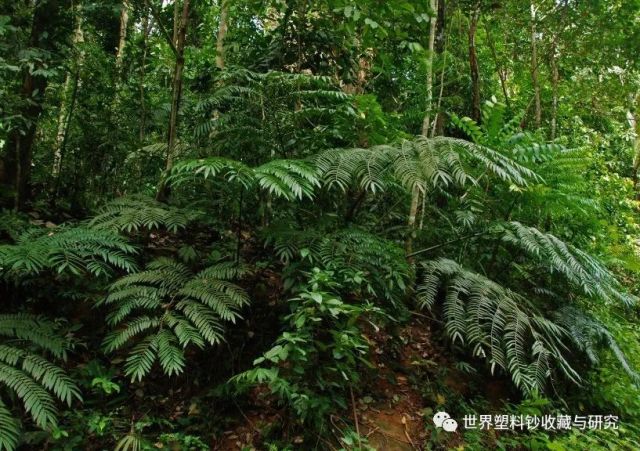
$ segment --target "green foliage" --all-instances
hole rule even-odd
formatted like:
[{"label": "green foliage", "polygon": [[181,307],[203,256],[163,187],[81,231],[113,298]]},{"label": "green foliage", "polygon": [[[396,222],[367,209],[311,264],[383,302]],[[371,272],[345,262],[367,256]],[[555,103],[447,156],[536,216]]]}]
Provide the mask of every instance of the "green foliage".
[{"label": "green foliage", "polygon": [[376,146],[366,149],[338,149],[322,152],[316,158],[316,163],[322,175],[323,184],[329,187],[337,187],[343,191],[350,187],[372,192],[381,191],[391,182],[398,183],[408,190],[417,189],[421,192],[429,192],[436,188],[444,189],[451,186],[461,186],[476,184],[483,171],[487,171],[505,182],[526,186],[530,180],[537,182],[538,178],[534,172],[494,150],[459,139],[443,137],[427,138],[420,136],[411,140],[403,140],[396,145],[386,145]]},{"label": "green foliage", "polygon": [[289,405],[303,421],[308,421],[318,426],[325,422],[330,412],[337,407],[347,408],[346,390],[357,386],[360,379],[360,368],[370,365],[366,359],[369,347],[357,323],[360,318],[381,314],[380,310],[367,303],[349,305],[334,293],[340,286],[341,274],[314,268],[306,287],[289,301],[291,313],[284,318],[287,327],[270,349],[254,362],[254,368],[234,376],[230,381],[239,388],[255,385],[264,384],[282,401]]},{"label": "green foliage", "polygon": [[249,302],[246,291],[230,281],[246,274],[246,268],[230,263],[218,263],[194,274],[186,265],[167,258],[161,258],[148,264],[145,270],[119,279],[111,285],[109,294],[102,303],[112,308],[106,319],[108,324],[115,328],[103,341],[107,353],[130,347],[124,373],[134,381],[140,380],[148,374],[157,358],[164,373],[170,376],[182,373],[186,365],[184,350],[190,345],[200,348],[220,343],[223,338],[223,321],[235,322],[239,317],[239,310]]},{"label": "green foliage", "polygon": [[498,228],[504,242],[526,253],[553,273],[561,274],[577,289],[581,291],[587,296],[599,298],[606,301],[619,301],[627,305],[633,305],[638,301],[635,296],[621,292],[619,283],[610,271],[597,260],[585,252],[560,240],[552,234],[544,233],[535,228],[525,226],[518,222],[511,222]]},{"label": "green foliage", "polygon": [[[349,135],[342,137],[336,129],[341,120],[346,122],[354,119],[356,113],[351,105],[351,96],[338,88],[332,78],[327,76],[285,72],[274,70],[262,73],[240,68],[231,68],[219,74],[217,87],[211,95],[205,96],[195,105],[196,121],[194,132],[196,138],[209,140],[217,148],[226,149],[224,156],[236,158],[242,156],[253,164],[260,164],[269,159],[292,156],[305,157],[317,147],[328,147],[330,142],[337,142],[336,138],[348,139]],[[345,134],[353,133],[345,127]]]},{"label": "green foliage", "polygon": [[[3,3],[0,27],[0,295],[5,309],[0,312],[0,448],[94,449],[206,449],[212,436],[236,428],[237,414],[261,409],[261,420],[286,419],[266,426],[286,437],[266,436],[249,413],[254,449],[309,446],[311,435],[319,448],[368,449],[366,436],[324,424],[329,415],[343,415],[351,390],[377,392],[376,377],[401,372],[437,406],[462,410],[488,377],[476,364],[484,360],[492,372],[506,374],[530,399],[504,408],[518,412],[550,410],[565,402],[562,410],[612,412],[624,418],[619,431],[479,435],[480,431],[448,435],[431,431],[427,447],[522,449],[638,448],[638,317],[640,120],[639,5],[637,1],[577,2],[447,2],[377,1],[102,1],[41,0]],[[198,396],[232,376],[238,387],[265,385],[286,407],[273,413],[269,403],[244,406],[206,399],[211,416],[196,413]],[[413,313],[430,335],[421,358],[399,354],[395,344],[415,327]],[[69,377],[57,365],[69,346],[46,315],[72,322],[71,332],[84,348],[69,361]],[[88,401],[79,409],[62,413],[56,425],[55,402],[79,398],[74,383],[83,387]],[[376,374],[366,373],[369,344],[389,338],[376,362],[386,366]],[[228,339],[229,355],[213,363],[195,350],[219,343]],[[243,265],[218,262],[231,253],[257,270],[245,281]],[[30,417],[46,431],[20,431],[19,417]],[[438,392],[455,372],[465,390],[448,387],[443,401]],[[151,199],[160,180],[170,182],[162,203]],[[435,316],[432,321],[411,310],[416,303]],[[225,332],[223,325],[239,321],[241,311],[247,320]],[[298,441],[302,419],[310,436]],[[427,116],[430,130],[415,138]],[[488,407],[503,399],[470,401]],[[400,319],[395,325],[381,323],[391,315]],[[86,301],[99,304],[100,309],[88,311]],[[238,376],[257,355],[256,365]],[[161,378],[187,372],[189,377]]]},{"label": "green foliage", "polygon": [[[24,314],[1,314],[0,319],[0,384],[22,402],[25,411],[38,426],[44,429],[53,428],[57,423],[56,398],[71,407],[74,400],[81,400],[80,392],[74,381],[62,369],[40,354],[47,353],[58,359],[65,359],[71,343],[59,335],[56,325],[42,317]],[[14,450],[17,446],[21,432],[20,423],[5,402],[0,400],[0,449]]]},{"label": "green foliage", "polygon": [[77,275],[88,273],[97,276],[112,274],[114,268],[129,271],[135,270],[136,266],[131,257],[137,251],[125,239],[113,232],[106,230],[94,230],[81,227],[60,227],[49,229],[31,229],[21,235],[14,245],[0,245],[0,272],[8,277],[35,276],[44,271],[54,271],[59,274],[66,273]]},{"label": "green foliage", "polygon": [[[381,300],[387,301],[397,307],[401,305],[411,280],[411,270],[401,247],[396,243],[355,228],[343,229],[333,233],[322,233],[316,230],[299,231],[285,226],[272,226],[264,232],[266,244],[272,246],[276,254],[283,263],[298,261],[310,268],[321,264],[324,269],[344,275],[349,274],[351,282],[342,287],[343,292],[353,294],[350,290],[361,285],[365,289],[355,295],[363,299],[370,299],[374,302]],[[285,288],[290,288],[293,282],[289,278],[285,282]],[[292,268],[297,272],[302,269],[299,264]]]},{"label": "green foliage", "polygon": [[606,347],[610,349],[624,370],[636,385],[640,384],[640,375],[630,366],[625,355],[618,345],[616,340],[612,333],[606,328],[604,324],[596,319],[577,308],[569,306],[565,306],[556,313],[556,322],[565,328],[569,333],[578,349],[585,353],[592,365],[598,365],[600,362],[598,352],[601,347]]},{"label": "green foliage", "polygon": [[11,240],[17,241],[20,235],[31,227],[26,216],[14,211],[1,210],[0,213],[0,236],[7,235]]},{"label": "green foliage", "polygon": [[438,291],[442,287],[444,291],[442,308],[446,331],[454,343],[458,341],[472,349],[473,356],[485,358],[493,370],[497,367],[509,373],[515,385],[526,392],[543,390],[553,368],[560,368],[564,375],[575,382],[580,381],[580,377],[565,358],[563,341],[570,338],[566,330],[541,316],[527,299],[483,276],[465,269],[455,262],[445,258],[423,263],[422,268],[424,275],[417,291],[418,303],[424,308],[433,308],[438,298]]},{"label": "green foliage", "polygon": [[221,157],[213,157],[206,159],[184,161],[177,164],[173,169],[170,180],[175,184],[180,184],[194,176],[202,175],[205,179],[219,175],[228,182],[237,182],[246,189],[256,185],[269,194],[289,200],[308,198],[313,198],[314,188],[319,184],[316,171],[312,166],[303,161],[289,160],[274,160],[256,168],[249,168],[240,162]]},{"label": "green foliage", "polygon": [[171,232],[175,232],[185,229],[189,223],[197,217],[200,212],[172,207],[142,196],[129,196],[116,199],[103,207],[93,219],[88,223],[89,227],[99,230],[112,230],[120,232],[136,232],[142,229],[150,230],[163,228]]}]

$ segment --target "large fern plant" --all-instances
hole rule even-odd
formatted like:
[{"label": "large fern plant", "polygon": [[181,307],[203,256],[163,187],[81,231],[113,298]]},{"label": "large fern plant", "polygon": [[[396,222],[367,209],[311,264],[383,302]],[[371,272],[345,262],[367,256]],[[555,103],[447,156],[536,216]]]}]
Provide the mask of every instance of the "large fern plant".
[{"label": "large fern plant", "polygon": [[320,172],[324,184],[329,187],[337,187],[343,190],[350,188],[359,189],[373,193],[381,191],[393,183],[399,184],[409,191],[416,189],[424,193],[437,188],[444,188],[455,185],[462,186],[469,184],[476,184],[483,173],[487,172],[504,181],[524,186],[531,180],[539,179],[533,171],[496,151],[485,146],[454,138],[443,137],[427,138],[421,136],[414,139],[401,141],[392,145],[382,145],[364,149],[334,149],[320,153],[314,160]]},{"label": "large fern plant", "polygon": [[510,374],[515,385],[527,392],[544,389],[553,368],[560,368],[567,377],[576,382],[580,380],[580,376],[571,366],[564,356],[566,348],[562,341],[569,341],[568,331],[542,316],[527,298],[510,290],[482,275],[465,269],[452,260],[439,259],[422,263],[423,276],[417,291],[418,303],[424,308],[432,309],[437,302],[439,290],[443,290],[442,314],[446,331],[453,341],[470,347],[474,356],[487,359],[493,372],[497,367]]},{"label": "large fern plant", "polygon": [[135,270],[136,265],[132,258],[136,251],[125,239],[116,233],[108,230],[97,230],[80,227],[57,227],[52,229],[40,228],[33,228],[22,234],[15,244],[0,245],[0,274],[11,277],[34,276],[46,270],[60,274],[64,273],[79,275],[88,273],[97,276],[111,274],[114,269],[129,271]]},{"label": "large fern plant", "polygon": [[350,104],[350,96],[341,90],[331,77],[306,74],[271,71],[261,73],[233,67],[220,74],[215,92],[202,98],[195,108],[197,118],[194,130],[195,136],[209,147],[225,149],[220,155],[232,158],[242,157],[252,165],[259,165],[271,158],[307,157],[317,149],[329,147],[329,141],[335,141],[337,123],[336,118],[356,116]]},{"label": "large fern plant", "polygon": [[223,339],[223,322],[236,322],[239,317],[239,310],[249,302],[247,293],[232,281],[246,273],[246,269],[233,263],[219,263],[195,273],[184,264],[167,258],[161,258],[148,264],[144,271],[123,277],[112,284],[108,295],[102,303],[111,308],[106,322],[115,329],[103,340],[106,352],[112,352],[127,348],[128,356],[125,366],[125,372],[133,381],[140,380],[149,373],[157,359],[165,375],[181,374],[185,367],[185,350],[189,345],[199,348],[220,343]]},{"label": "large fern plant", "polygon": [[[569,308],[566,304],[555,313],[543,315],[542,310],[555,311],[554,302],[563,291],[572,296],[581,295],[602,301],[623,302],[623,306],[636,303],[635,297],[622,291],[615,277],[595,258],[552,235],[516,222],[497,225],[491,232],[501,234],[500,240],[507,248],[528,254],[529,264],[548,274],[561,276],[554,281],[563,288],[555,289],[536,285],[532,277],[527,280],[528,288],[521,294],[516,292],[523,287],[509,289],[501,281],[493,280],[446,258],[424,262],[421,266],[421,282],[418,286],[417,299],[421,307],[431,309],[440,303],[446,331],[451,340],[471,348],[473,356],[486,358],[493,370],[497,367],[510,374],[515,384],[524,391],[544,391],[553,370],[558,369],[572,381],[579,382],[581,378],[568,359],[570,347],[583,352],[595,363],[597,346],[605,345],[612,349],[623,367],[635,381],[639,376],[631,369],[612,336],[602,325],[576,306]],[[521,273],[526,271],[519,265]]]},{"label": "large fern plant", "polygon": [[[328,271],[334,271],[341,274],[351,274],[356,282],[362,281],[364,288],[358,297],[366,299],[372,298],[400,306],[411,282],[412,270],[405,257],[403,249],[395,243],[360,229],[350,228],[332,232],[315,229],[299,230],[287,225],[273,225],[263,232],[265,244],[273,249],[276,255],[284,264],[305,276],[303,269],[316,266]],[[289,280],[285,278],[285,288],[287,288]]]},{"label": "large fern plant", "polygon": [[0,398],[0,449],[15,450],[21,436],[21,425],[15,413],[14,401],[20,400],[24,409],[36,425],[44,429],[50,429],[57,424],[56,399],[70,406],[74,400],[81,400],[80,390],[62,368],[51,362],[49,358],[64,360],[70,347],[69,340],[60,336],[54,323],[42,317],[25,314],[1,314],[0,319],[0,387],[2,387],[2,398]]},{"label": "large fern plant", "polygon": [[135,232],[142,230],[166,229],[171,232],[175,232],[185,229],[190,222],[197,218],[199,212],[170,206],[143,196],[126,196],[114,200],[108,203],[99,210],[98,214],[89,221],[89,227],[99,230],[112,230],[120,232]]},{"label": "large fern plant", "polygon": [[[581,296],[612,302],[635,303],[635,298],[624,293],[613,275],[598,260],[554,235],[509,219],[513,210],[490,198],[495,195],[517,205],[522,194],[543,185],[543,179],[529,167],[549,161],[545,155],[560,151],[558,146],[525,147],[525,141],[513,136],[517,129],[513,122],[501,126],[503,112],[487,114],[487,123],[477,130],[466,120],[469,131],[477,134],[475,143],[453,138],[417,138],[369,148],[327,150],[307,160],[277,160],[255,169],[236,161],[218,157],[177,163],[172,178],[177,183],[199,175],[205,178],[215,176],[227,182],[238,182],[244,187],[261,186],[273,195],[290,200],[325,196],[333,189],[350,194],[369,195],[401,195],[420,193],[423,197],[442,198],[453,211],[426,204],[437,216],[431,219],[435,230],[425,230],[423,238],[433,234],[438,244],[411,254],[420,255],[433,249],[459,249],[462,243],[467,251],[478,250],[482,255],[472,258],[462,266],[446,258],[425,263],[421,268],[423,280],[418,289],[418,300],[423,307],[431,307],[441,299],[438,293],[443,292],[442,309],[445,314],[445,330],[453,341],[469,345],[474,355],[487,358],[493,370],[501,368],[511,375],[516,385],[525,391],[543,390],[556,368],[574,382],[581,379],[568,360],[568,348],[581,349],[572,336],[546,312],[558,309],[558,296],[574,299]],[[304,270],[306,262],[327,268],[345,270],[368,280],[372,297],[396,301],[409,291],[402,289],[408,271],[391,262],[403,250],[392,242],[381,243],[356,230],[336,232],[335,225],[327,231],[318,229],[301,231],[269,228],[265,236],[283,262],[298,261],[288,271]],[[484,265],[507,274],[504,278],[484,276]],[[449,224],[454,238],[443,243],[443,224]],[[472,243],[478,238],[491,251],[489,255]],[[385,286],[385,276],[395,272],[400,277]],[[514,263],[506,269],[500,258],[506,254]],[[264,166],[278,167],[265,178]],[[460,230],[471,232],[467,238],[459,236]],[[516,157],[510,146],[519,148],[520,156]],[[561,289],[549,289],[552,283],[560,284]]]}]

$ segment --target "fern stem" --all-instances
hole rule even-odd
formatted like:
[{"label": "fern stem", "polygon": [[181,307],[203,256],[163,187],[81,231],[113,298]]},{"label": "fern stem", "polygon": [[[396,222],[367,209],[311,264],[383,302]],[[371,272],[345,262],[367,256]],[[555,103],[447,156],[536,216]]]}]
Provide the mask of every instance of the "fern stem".
[{"label": "fern stem", "polygon": [[471,238],[487,234],[496,233],[495,231],[488,230],[479,232],[462,236],[430,247],[413,252],[407,255],[407,257],[414,257],[421,254],[443,247],[447,245],[452,244]]}]

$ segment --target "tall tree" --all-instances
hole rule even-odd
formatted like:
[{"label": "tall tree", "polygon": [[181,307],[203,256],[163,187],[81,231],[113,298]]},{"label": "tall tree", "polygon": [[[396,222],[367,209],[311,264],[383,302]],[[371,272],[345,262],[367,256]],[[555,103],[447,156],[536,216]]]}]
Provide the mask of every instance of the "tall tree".
[{"label": "tall tree", "polygon": [[220,69],[224,69],[225,63],[224,42],[228,29],[228,24],[229,4],[230,0],[220,0],[220,17],[218,30],[216,44],[216,66]]},{"label": "tall tree", "polygon": [[638,172],[640,169],[640,122],[639,118],[640,114],[640,91],[635,96],[631,96],[630,107],[627,113],[627,117],[631,133],[634,138],[634,155],[632,173],[632,177],[634,188],[636,192],[636,197],[640,197],[640,193],[638,193]]},{"label": "tall tree", "polygon": [[70,123],[74,112],[80,80],[80,73],[85,57],[85,53],[83,47],[84,39],[82,9],[80,3],[76,8],[76,28],[73,37],[73,46],[72,50],[75,56],[72,68],[66,73],[58,119],[58,124],[54,150],[54,155],[52,169],[52,177],[54,181],[51,188],[55,189],[57,185],[57,179],[60,173],[64,153],[69,130]]},{"label": "tall tree", "polygon": [[557,35],[553,34],[550,60],[552,92],[551,130],[550,135],[552,141],[555,141],[556,137],[557,125],[558,99],[559,72],[558,67],[558,62],[559,56],[557,41]]},{"label": "tall tree", "polygon": [[427,60],[427,94],[426,111],[422,127],[422,133],[424,136],[428,136],[430,128],[430,123],[431,113],[433,106],[433,71],[435,38],[436,36],[436,26],[438,10],[438,0],[430,0],[429,23],[429,38]]},{"label": "tall tree", "polygon": [[472,10],[469,22],[468,39],[469,64],[471,79],[472,103],[472,112],[471,117],[479,123],[481,114],[480,105],[480,78],[476,44],[476,37],[480,13],[480,4],[479,2],[475,4]]},{"label": "tall tree", "polygon": [[120,16],[119,33],[118,46],[116,50],[116,67],[118,75],[119,75],[122,68],[122,65],[127,38],[127,33],[129,18],[129,5],[127,0],[123,0],[121,7]]},{"label": "tall tree", "polygon": [[441,135],[444,128],[444,117],[440,112],[444,92],[445,78],[445,74],[447,67],[447,44],[446,15],[446,0],[438,0],[438,8],[436,28],[436,33],[435,52],[441,59],[441,68],[439,80],[439,91],[437,103],[435,109],[435,115],[432,126],[431,136]]},{"label": "tall tree", "polygon": [[[183,86],[184,54],[187,28],[189,16],[190,0],[183,0],[180,15],[180,2],[176,0],[174,4],[174,24],[173,43],[172,47],[175,57],[175,62],[172,83],[172,96],[170,116],[168,130],[166,162],[165,169],[167,173],[172,168],[176,141],[177,139],[178,117],[179,112]],[[167,198],[169,191],[166,181],[166,177],[163,177],[159,185],[156,196],[157,200],[164,200]]]},{"label": "tall tree", "polygon": [[538,7],[532,1],[530,6],[531,16],[531,74],[534,93],[534,109],[535,124],[536,128],[539,128],[541,124],[541,117],[542,113],[541,108],[541,101],[540,86],[538,78],[538,68],[537,45],[537,31],[536,27]]},{"label": "tall tree", "polygon": [[39,117],[42,112],[49,75],[47,68],[55,52],[56,48],[62,41],[67,28],[64,22],[65,12],[70,8],[70,0],[46,0],[35,3],[28,45],[31,53],[39,55],[23,69],[23,74],[21,90],[22,106],[19,112],[24,124],[21,128],[16,127],[12,129],[5,144],[4,176],[3,184],[14,190],[14,207],[19,210],[24,209],[31,196],[31,170],[33,155],[33,149]]}]

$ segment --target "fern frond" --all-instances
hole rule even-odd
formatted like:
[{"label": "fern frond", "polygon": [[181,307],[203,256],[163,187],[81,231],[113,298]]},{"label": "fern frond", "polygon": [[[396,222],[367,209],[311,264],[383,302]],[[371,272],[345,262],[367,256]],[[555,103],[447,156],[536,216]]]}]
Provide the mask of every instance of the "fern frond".
[{"label": "fern frond", "polygon": [[622,292],[619,283],[609,270],[596,259],[585,252],[571,245],[566,243],[549,233],[544,233],[533,227],[529,227],[517,222],[511,222],[499,227],[503,234],[502,238],[504,242],[526,252],[541,264],[548,267],[550,271],[560,273],[587,296],[598,297],[608,301],[621,301],[628,305],[634,304],[637,300],[634,296]]},{"label": "fern frond", "polygon": [[455,341],[459,341],[472,349],[475,356],[486,358],[492,366],[496,365],[509,373],[515,385],[526,392],[536,390],[543,391],[551,372],[552,364],[561,369],[570,380],[577,382],[581,379],[564,357],[562,341],[569,338],[564,328],[540,316],[526,299],[514,292],[479,274],[467,270],[452,260],[440,259],[422,263],[423,277],[417,289],[418,304],[424,308],[431,308],[439,298],[438,291],[445,291],[442,299],[446,333]]},{"label": "fern frond", "polygon": [[169,179],[170,183],[177,185],[202,175],[205,179],[218,176],[229,182],[237,182],[246,189],[256,185],[272,195],[289,200],[313,197],[314,188],[320,185],[316,169],[308,163],[302,160],[274,160],[255,168],[251,168],[237,161],[221,157],[211,157],[206,159],[183,161],[176,164]]},{"label": "fern frond", "polygon": [[21,435],[21,427],[20,423],[13,415],[1,399],[0,401],[0,450],[5,450],[12,451],[16,449]]},{"label": "fern frond", "polygon": [[400,184],[410,192],[415,189],[424,192],[453,185],[462,186],[475,183],[480,174],[478,167],[482,168],[505,182],[525,186],[531,181],[541,180],[534,172],[511,159],[492,149],[460,139],[445,137],[426,138],[421,136],[411,140],[404,140],[392,145],[377,146],[367,149],[334,149],[320,153],[314,161],[320,172],[324,185],[330,187],[335,186],[344,191],[349,187],[353,187],[372,192],[381,191],[392,181]]},{"label": "fern frond", "polygon": [[58,273],[68,272],[76,275],[87,273],[97,276],[106,275],[114,268],[130,271],[135,270],[135,264],[131,257],[137,251],[125,239],[114,232],[106,230],[94,230],[81,227],[69,228],[60,228],[30,231],[26,233],[13,245],[0,245],[0,272],[10,276],[31,276],[36,275],[45,270],[54,270]]},{"label": "fern frond", "polygon": [[316,169],[312,166],[304,161],[288,160],[275,160],[258,167],[254,171],[254,176],[260,187],[273,195],[290,200],[307,198],[312,199],[314,188],[320,185]]},{"label": "fern frond", "polygon": [[[57,419],[56,399],[70,406],[74,400],[81,400],[81,394],[75,383],[61,368],[40,355],[40,351],[49,352],[58,358],[64,358],[70,345],[69,341],[60,336],[54,323],[40,317],[24,314],[0,314],[0,384],[22,402],[24,409],[39,427],[46,428],[56,425]],[[14,419],[6,405],[0,401],[0,449],[15,449],[19,435],[20,423]]]},{"label": "fern frond", "polygon": [[248,296],[243,289],[230,281],[248,272],[244,266],[220,263],[207,268],[194,275],[185,264],[166,258],[160,258],[148,264],[144,271],[122,277],[111,285],[109,294],[103,302],[112,308],[107,320],[116,329],[105,338],[104,345],[107,352],[113,352],[130,346],[129,354],[125,366],[125,373],[134,380],[140,380],[149,373],[157,359],[163,372],[169,376],[179,374],[184,370],[185,360],[183,349],[192,344],[202,349],[206,343],[213,345],[219,343],[223,337],[222,323],[226,321],[234,322],[239,316],[239,310],[249,302]]},{"label": "fern frond", "polygon": [[599,363],[599,358],[598,354],[599,348],[605,347],[609,348],[624,370],[635,384],[640,384],[640,374],[632,368],[623,352],[620,348],[611,332],[606,327],[604,324],[582,310],[574,306],[564,306],[554,314],[557,323],[566,328],[570,333],[573,345],[587,356],[590,362],[595,365]]},{"label": "fern frond", "polygon": [[136,232],[142,229],[152,230],[162,228],[174,233],[184,228],[198,216],[199,212],[192,210],[185,210],[170,206],[142,196],[128,196],[116,199],[100,209],[98,213],[88,224],[90,228],[113,230],[121,232]]}]

